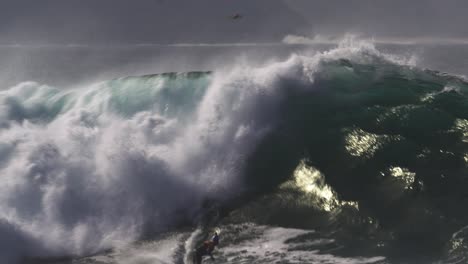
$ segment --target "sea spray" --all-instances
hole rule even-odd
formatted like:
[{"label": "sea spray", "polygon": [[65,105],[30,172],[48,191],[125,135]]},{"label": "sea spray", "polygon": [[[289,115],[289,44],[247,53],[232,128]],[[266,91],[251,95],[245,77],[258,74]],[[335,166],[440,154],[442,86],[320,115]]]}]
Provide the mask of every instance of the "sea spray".
[{"label": "sea spray", "polygon": [[[0,187],[0,241],[20,241],[16,243],[4,243],[5,259],[12,260],[19,256],[54,256],[92,254],[108,248],[118,247],[198,218],[206,201],[214,201],[222,205],[242,198],[244,194],[269,192],[290,178],[297,166],[306,160],[318,170],[340,198],[356,202],[403,241],[408,233],[403,227],[419,220],[405,215],[405,209],[433,213],[421,215],[426,220],[421,227],[422,231],[444,224],[433,220],[439,216],[462,220],[461,216],[430,198],[433,193],[452,191],[445,199],[453,201],[463,190],[456,188],[466,171],[466,147],[463,143],[466,127],[457,125],[467,120],[466,98],[467,86],[462,79],[408,66],[391,56],[379,53],[373,46],[366,43],[349,42],[329,51],[310,56],[293,55],[287,60],[256,68],[240,65],[228,71],[154,75],[122,78],[71,90],[63,90],[30,82],[23,83],[0,92],[0,172],[2,183]],[[412,183],[393,184],[391,167],[415,174]],[[426,202],[403,203],[413,193],[420,193]],[[375,146],[366,146],[365,135],[375,135]],[[440,185],[441,175],[450,180],[447,185]],[[348,149],[356,150],[364,155],[353,155]],[[425,170],[430,163],[433,172]],[[443,87],[457,87],[449,91]]]}]

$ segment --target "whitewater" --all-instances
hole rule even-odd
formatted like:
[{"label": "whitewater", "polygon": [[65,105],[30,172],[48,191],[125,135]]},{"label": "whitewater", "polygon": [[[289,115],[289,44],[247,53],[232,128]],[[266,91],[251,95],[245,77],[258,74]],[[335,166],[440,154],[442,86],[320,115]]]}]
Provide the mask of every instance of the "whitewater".
[{"label": "whitewater", "polygon": [[413,263],[466,258],[464,230],[468,217],[464,211],[468,153],[468,105],[466,100],[468,85],[463,77],[420,68],[413,57],[396,56],[381,52],[371,43],[347,39],[336,47],[311,54],[291,54],[287,59],[273,61],[261,66],[238,63],[215,70],[128,76],[66,89],[30,81],[22,82],[0,92],[0,263],[46,263],[55,259],[77,263],[187,263],[192,249],[215,228],[223,229],[222,246],[215,254],[224,263],[404,263],[415,258]]}]

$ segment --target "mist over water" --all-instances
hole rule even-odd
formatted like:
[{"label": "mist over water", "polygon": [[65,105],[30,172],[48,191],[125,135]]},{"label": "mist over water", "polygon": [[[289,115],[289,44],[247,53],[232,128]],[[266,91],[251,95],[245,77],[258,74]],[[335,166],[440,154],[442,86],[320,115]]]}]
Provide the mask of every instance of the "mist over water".
[{"label": "mist over water", "polygon": [[[276,251],[298,253],[292,256],[272,255],[262,249],[252,250],[254,259],[282,260],[286,263],[301,263],[301,258],[313,261],[328,258],[319,254],[325,249],[334,249],[327,261],[331,263],[384,263],[396,258],[396,252],[416,258],[432,251],[431,261],[443,257],[463,258],[466,252],[451,244],[464,245],[463,228],[468,218],[463,211],[467,153],[466,139],[468,114],[466,101],[467,85],[461,77],[422,69],[429,68],[459,74],[468,73],[467,68],[449,55],[440,55],[448,49],[437,46],[424,48],[383,46],[349,40],[336,47],[304,46],[235,48],[171,47],[120,49],[66,48],[60,51],[32,48],[2,48],[0,52],[9,66],[0,78],[4,80],[0,96],[0,255],[6,264],[26,257],[87,256],[112,248],[123,249],[109,263],[132,263],[132,258],[124,254],[141,254],[151,260],[147,248],[172,246],[154,258],[179,263],[185,259],[197,236],[183,228],[195,228],[202,222],[217,222],[219,218],[210,219],[213,206],[227,215],[220,223],[225,230],[227,248],[220,253],[228,263],[242,263],[244,246],[276,240]],[[246,235],[236,244],[236,231],[245,224],[257,237]],[[146,244],[134,250],[127,245],[142,239],[156,239],[154,244]],[[320,244],[310,232],[319,230],[324,239]],[[349,249],[354,237],[360,238],[358,249]],[[157,239],[160,232],[175,232],[174,236]],[[9,53],[2,49],[14,49],[20,56]],[[353,262],[358,255],[369,257]],[[268,226],[284,226],[292,229],[272,228]],[[182,73],[152,74],[170,71]],[[439,62],[439,55],[449,60]]]}]

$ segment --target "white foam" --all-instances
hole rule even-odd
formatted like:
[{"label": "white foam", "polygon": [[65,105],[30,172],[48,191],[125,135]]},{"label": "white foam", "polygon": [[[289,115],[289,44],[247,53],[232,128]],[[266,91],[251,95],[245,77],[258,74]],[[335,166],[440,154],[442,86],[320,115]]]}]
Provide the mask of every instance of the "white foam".
[{"label": "white foam", "polygon": [[180,243],[182,235],[171,235],[171,236],[157,240],[157,241],[139,243],[134,245],[128,246],[121,248],[117,248],[110,253],[105,255],[101,255],[85,258],[79,261],[81,263],[98,262],[96,263],[135,264],[165,264],[174,263],[175,255]]},{"label": "white foam", "polygon": [[254,259],[256,263],[274,263],[284,261],[288,263],[332,263],[347,264],[351,263],[355,264],[376,263],[384,260],[384,257],[372,257],[368,258],[360,257],[347,258],[336,256],[329,254],[321,254],[317,251],[311,251],[296,249],[293,247],[300,246],[324,245],[334,242],[330,239],[320,239],[304,242],[286,242],[287,240],[311,233],[314,231],[288,228],[261,226],[254,226],[250,228],[262,231],[262,235],[256,239],[244,241],[238,244],[225,246],[219,249],[220,253],[228,257],[228,263],[245,263],[245,261]]},{"label": "white foam", "polygon": [[197,228],[196,230],[191,233],[189,238],[185,241],[184,246],[185,251],[184,258],[184,263],[190,263],[190,260],[192,256],[192,252],[196,245],[195,245],[197,237],[199,237],[202,231],[200,228]]}]

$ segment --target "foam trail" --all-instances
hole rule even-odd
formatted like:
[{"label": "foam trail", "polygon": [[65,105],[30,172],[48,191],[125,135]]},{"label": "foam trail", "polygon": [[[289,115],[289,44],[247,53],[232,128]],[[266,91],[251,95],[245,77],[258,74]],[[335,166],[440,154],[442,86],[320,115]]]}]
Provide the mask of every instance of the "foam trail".
[{"label": "foam trail", "polygon": [[193,250],[196,246],[197,238],[201,235],[202,231],[202,229],[201,228],[197,228],[194,232],[191,233],[189,238],[185,241],[184,247],[185,251],[184,258],[184,263],[191,263],[193,255],[192,256]]}]

